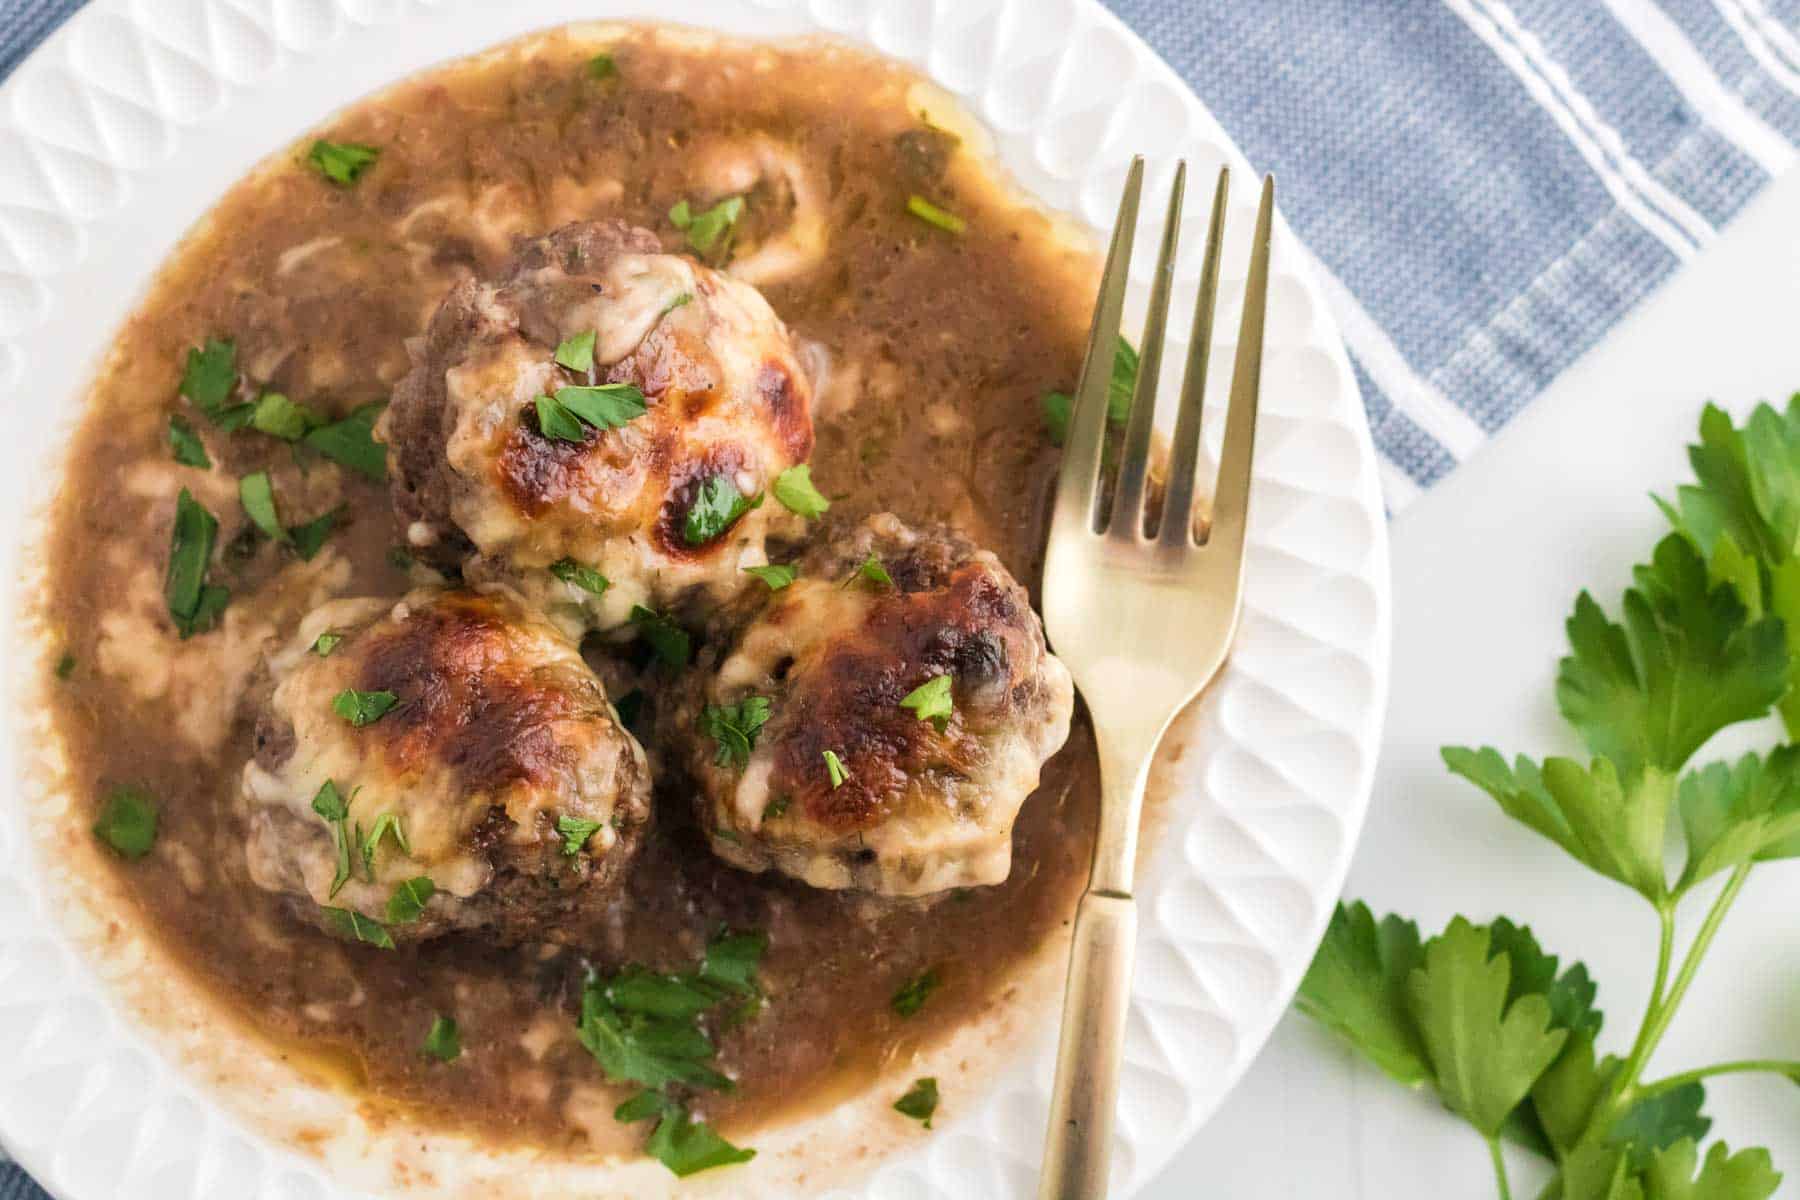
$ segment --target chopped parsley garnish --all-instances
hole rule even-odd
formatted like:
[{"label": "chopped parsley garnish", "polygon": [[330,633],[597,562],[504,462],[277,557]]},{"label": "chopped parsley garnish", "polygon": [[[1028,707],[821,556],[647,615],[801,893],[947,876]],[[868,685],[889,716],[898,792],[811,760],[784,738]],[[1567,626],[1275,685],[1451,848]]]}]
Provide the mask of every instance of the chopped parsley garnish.
[{"label": "chopped parsley garnish", "polygon": [[343,639],[343,635],[330,631],[319,634],[312,647],[313,652],[321,657],[328,657]]},{"label": "chopped parsley garnish", "polygon": [[61,680],[67,680],[73,672],[77,664],[76,658],[72,652],[64,652],[59,659],[54,669],[55,676]]},{"label": "chopped parsley garnish", "polygon": [[693,301],[694,297],[693,293],[684,291],[672,298],[659,313],[659,317],[664,316],[687,305]]},{"label": "chopped parsley garnish", "polygon": [[634,728],[643,713],[646,697],[642,689],[634,688],[619,697],[615,703],[615,708],[619,722],[629,730],[636,732]]},{"label": "chopped parsley garnish", "polygon": [[237,379],[234,341],[209,337],[201,348],[189,348],[179,389],[181,394],[192,402],[203,414],[217,424],[227,412],[227,401],[236,387]]},{"label": "chopped parsley garnish", "polygon": [[688,245],[704,258],[722,258],[729,248],[745,206],[743,196],[733,196],[720,201],[705,212],[695,213],[687,200],[679,201],[668,214],[672,224],[685,233]]},{"label": "chopped parsley garnish", "polygon": [[582,851],[588,841],[603,826],[601,822],[563,814],[558,817],[556,827],[563,840],[562,852],[566,855],[574,858]]},{"label": "chopped parsley garnish", "polygon": [[433,880],[427,876],[418,876],[403,881],[396,886],[386,905],[386,917],[388,924],[393,925],[410,923],[419,919],[436,890]]},{"label": "chopped parsley garnish", "polygon": [[410,572],[416,563],[416,559],[406,547],[397,545],[389,548],[386,555],[386,560],[390,566],[403,572]]},{"label": "chopped parsley garnish", "polygon": [[288,442],[296,442],[322,423],[315,413],[278,392],[265,392],[256,401],[249,419],[250,428]]},{"label": "chopped parsley garnish", "polygon": [[966,230],[966,220],[932,203],[920,195],[914,194],[909,196],[906,206],[908,212],[929,224],[954,235],[962,235]]},{"label": "chopped parsley garnish", "polygon": [[322,138],[314,142],[307,156],[308,163],[331,183],[341,187],[352,186],[364,172],[375,163],[380,153],[379,148],[357,143],[337,143]]},{"label": "chopped parsley garnish", "polygon": [[586,434],[580,422],[558,401],[548,396],[540,395],[533,400],[537,421],[538,431],[544,438],[579,443],[585,440]]},{"label": "chopped parsley garnish", "polygon": [[376,850],[384,836],[390,834],[402,853],[410,854],[411,849],[399,817],[390,811],[381,815],[361,843],[360,849],[366,872],[372,875],[373,860]]},{"label": "chopped parsley garnish", "polygon": [[609,580],[598,571],[571,558],[563,558],[550,565],[549,571],[557,579],[575,586],[596,596],[602,595],[610,585]]},{"label": "chopped parsley garnish", "polygon": [[778,591],[790,585],[798,576],[797,568],[791,565],[779,564],[745,567],[743,571],[760,579],[772,590]]},{"label": "chopped parsley garnish", "polygon": [[389,932],[383,925],[354,910],[334,907],[321,907],[329,927],[340,936],[388,950],[393,950],[395,945]]},{"label": "chopped parsley garnish", "polygon": [[209,470],[212,464],[202,441],[189,424],[179,416],[171,415],[168,434],[172,457],[178,464]]},{"label": "chopped parsley garnish", "polygon": [[941,733],[953,714],[952,678],[948,675],[940,675],[930,679],[916,688],[900,701],[900,706],[913,711],[920,721],[933,721]]},{"label": "chopped parsley garnish", "polygon": [[647,412],[646,396],[637,386],[623,383],[613,383],[594,386],[572,386],[558,389],[556,399],[567,411],[584,423],[599,429],[617,429]]},{"label": "chopped parsley garnish", "polygon": [[165,584],[165,596],[168,608],[182,639],[212,627],[230,596],[224,588],[205,583],[218,528],[216,518],[183,487],[178,496],[171,536],[171,549]]},{"label": "chopped parsley garnish", "polygon": [[257,472],[240,478],[239,485],[240,502],[246,514],[257,529],[275,541],[284,543],[291,540],[287,530],[280,522],[269,475],[265,472]]},{"label": "chopped parsley garnish", "polygon": [[547,438],[578,443],[586,439],[585,425],[602,430],[615,429],[644,414],[647,405],[642,391],[630,384],[608,384],[591,387],[567,387],[558,389],[555,397],[540,395],[533,399],[539,432]]},{"label": "chopped parsley garnish", "polygon": [[940,1101],[936,1077],[923,1077],[915,1080],[912,1086],[893,1106],[895,1110],[908,1117],[921,1121],[926,1130],[932,1129],[931,1120]]},{"label": "chopped parsley garnish", "polygon": [[365,726],[379,719],[398,704],[398,696],[386,690],[370,691],[347,689],[333,697],[332,708],[335,713],[355,727]]},{"label": "chopped parsley garnish", "polygon": [[292,527],[288,530],[294,550],[303,561],[310,561],[317,554],[331,534],[344,510],[340,507],[327,512],[309,522]]},{"label": "chopped parsley garnish", "polygon": [[316,427],[306,433],[303,440],[305,444],[325,457],[376,482],[385,482],[387,475],[387,447],[373,439],[372,433],[375,422],[385,407],[384,402],[374,402],[359,407],[340,420]]},{"label": "chopped parsley garnish", "polygon": [[439,1015],[435,1018],[422,1047],[424,1054],[440,1062],[449,1063],[460,1057],[462,1050],[459,1028],[454,1019]]},{"label": "chopped parsley garnish", "polygon": [[801,464],[786,469],[778,475],[772,489],[777,500],[796,514],[809,519],[821,516],[829,509],[830,503],[816,488],[811,479],[809,465]]},{"label": "chopped parsley garnish", "polygon": [[844,582],[845,588],[859,579],[876,586],[894,587],[892,577],[878,558],[872,552]]},{"label": "chopped parsley garnish", "polygon": [[735,704],[705,706],[699,720],[700,731],[716,741],[714,764],[721,767],[734,766],[741,769],[747,765],[761,729],[770,717],[771,705],[769,699],[752,693]]},{"label": "chopped parsley garnish", "polygon": [[[1121,337],[1117,341],[1111,376],[1109,380],[1107,414],[1109,423],[1115,427],[1123,427],[1128,421],[1139,368],[1139,354],[1130,343]],[[1066,440],[1072,413],[1073,398],[1062,392],[1048,392],[1040,400],[1047,436],[1054,446],[1062,446]]]},{"label": "chopped parsley garnish", "polygon": [[892,997],[891,1006],[894,1012],[902,1018],[909,1018],[917,1014],[924,1006],[929,998],[941,986],[941,978],[937,967],[932,967],[900,988]]},{"label": "chopped parsley garnish", "polygon": [[691,639],[688,633],[670,617],[641,605],[633,605],[628,620],[639,629],[640,634],[651,647],[658,659],[670,668],[678,670],[687,666],[691,655]]},{"label": "chopped parsley garnish", "polygon": [[591,370],[594,362],[594,350],[598,334],[593,330],[587,330],[563,341],[557,347],[554,354],[554,362],[571,370],[583,372]]},{"label": "chopped parsley garnish", "polygon": [[765,808],[763,815],[764,821],[778,818],[785,814],[791,804],[792,798],[789,794],[783,793],[774,797]]},{"label": "chopped parsley garnish", "polygon": [[645,1149],[678,1176],[748,1160],[756,1152],[731,1145],[703,1122],[694,1121],[685,1104],[668,1093],[670,1088],[728,1091],[735,1085],[711,1066],[717,1050],[698,1022],[727,1001],[761,995],[755,972],[768,942],[763,934],[734,934],[724,930],[710,942],[699,971],[671,976],[629,966],[614,977],[591,976],[584,987],[577,1036],[612,1083],[636,1083],[644,1089],[618,1106],[613,1116],[622,1123],[657,1120]]},{"label": "chopped parsley garnish", "polygon": [[745,513],[761,506],[764,498],[762,492],[746,499],[729,476],[715,475],[704,480],[685,518],[683,532],[684,541],[691,546],[703,545],[720,536]]},{"label": "chopped parsley garnish", "polygon": [[848,771],[837,754],[833,750],[827,749],[822,752],[831,786],[834,790],[843,785],[850,776]]},{"label": "chopped parsley garnish", "polygon": [[144,790],[129,786],[120,786],[112,789],[107,795],[93,829],[96,836],[122,857],[131,861],[137,861],[149,853],[155,842],[158,819],[154,799]]},{"label": "chopped parsley garnish", "polygon": [[317,792],[312,802],[313,811],[323,819],[331,829],[336,857],[336,869],[327,897],[334,897],[351,877],[351,835],[348,826],[349,809],[348,803],[336,787],[334,781],[327,779]]},{"label": "chopped parsley garnish", "polygon": [[614,56],[607,53],[600,53],[588,60],[587,67],[587,73],[590,78],[596,81],[603,81],[619,77],[619,70]]}]

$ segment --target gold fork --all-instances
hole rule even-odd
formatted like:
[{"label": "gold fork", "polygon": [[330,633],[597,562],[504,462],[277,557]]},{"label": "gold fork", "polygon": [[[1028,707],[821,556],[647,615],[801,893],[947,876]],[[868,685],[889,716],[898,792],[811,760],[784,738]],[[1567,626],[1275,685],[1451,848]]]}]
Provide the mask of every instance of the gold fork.
[{"label": "gold fork", "polygon": [[1145,534],[1152,432],[1185,179],[1185,162],[1176,171],[1143,337],[1137,380],[1111,504],[1104,505],[1101,478],[1108,398],[1143,176],[1142,157],[1132,161],[1115,225],[1065,445],[1044,570],[1042,610],[1051,645],[1069,667],[1091,715],[1101,765],[1101,810],[1090,880],[1076,918],[1049,1127],[1039,1192],[1040,1200],[1099,1200],[1107,1191],[1116,1092],[1131,986],[1136,918],[1132,889],[1140,813],[1153,751],[1174,716],[1212,680],[1224,661],[1238,621],[1263,337],[1275,181],[1265,177],[1254,238],[1220,464],[1204,543],[1195,542],[1194,504],[1202,409],[1229,176],[1221,169],[1215,195],[1160,520],[1154,534]]}]

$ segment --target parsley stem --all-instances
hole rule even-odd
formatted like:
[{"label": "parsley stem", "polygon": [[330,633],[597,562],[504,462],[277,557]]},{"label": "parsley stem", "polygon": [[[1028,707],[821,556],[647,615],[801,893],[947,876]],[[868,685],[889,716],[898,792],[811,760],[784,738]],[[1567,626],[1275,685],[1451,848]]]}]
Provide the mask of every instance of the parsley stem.
[{"label": "parsley stem", "polygon": [[1800,1061],[1764,1059],[1730,1061],[1694,1069],[1648,1083],[1637,1089],[1636,1098],[1641,1101],[1711,1077],[1741,1073],[1767,1073],[1779,1075],[1800,1083]]},{"label": "parsley stem", "polygon": [[1675,931],[1675,900],[1666,897],[1656,903],[1659,928],[1657,966],[1638,1032],[1626,1059],[1626,1069],[1621,1072],[1615,1085],[1609,1092],[1608,1101],[1615,1099],[1641,1072],[1648,1058],[1647,1044],[1662,1006],[1672,960]]},{"label": "parsley stem", "polygon": [[[1709,910],[1666,994],[1655,1002],[1630,1056],[1609,1093],[1608,1102],[1597,1110],[1605,1118],[1590,1125],[1590,1130],[1609,1128],[1612,1120],[1637,1098],[1636,1081],[1665,1033],[1722,922],[1747,879],[1752,863],[1744,862],[1736,867]],[[1672,913],[1659,906],[1666,929],[1672,924]]]},{"label": "parsley stem", "polygon": [[1508,1177],[1499,1136],[1490,1136],[1486,1138],[1497,1183],[1499,1200],[1512,1200]]}]

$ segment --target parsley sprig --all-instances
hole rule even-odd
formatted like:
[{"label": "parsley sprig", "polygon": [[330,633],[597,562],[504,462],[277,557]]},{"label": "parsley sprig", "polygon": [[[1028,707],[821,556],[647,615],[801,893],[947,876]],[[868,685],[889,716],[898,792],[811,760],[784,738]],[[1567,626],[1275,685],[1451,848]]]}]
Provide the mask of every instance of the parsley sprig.
[{"label": "parsley sprig", "polygon": [[699,969],[681,974],[661,974],[633,965],[610,977],[591,976],[583,988],[577,1036],[612,1083],[638,1085],[643,1089],[617,1107],[614,1118],[625,1124],[654,1119],[656,1123],[645,1149],[678,1176],[749,1160],[756,1151],[734,1146],[703,1121],[694,1121],[685,1098],[698,1091],[731,1091],[735,1084],[715,1068],[716,1046],[703,1025],[724,1021],[761,1002],[757,969],[768,942],[765,934],[722,931],[710,942]]},{"label": "parsley sprig", "polygon": [[[1800,856],[1800,743],[1696,767],[1690,761],[1722,729],[1779,711],[1791,738],[1800,727],[1800,499],[1800,396],[1782,413],[1760,406],[1742,427],[1709,405],[1690,455],[1697,482],[1659,503],[1675,529],[1635,571],[1615,619],[1586,591],[1575,602],[1555,691],[1557,705],[1592,757],[1506,758],[1495,749],[1445,748],[1445,765],[1582,865],[1635,891],[1654,909],[1661,929],[1656,965],[1643,1021],[1622,1056],[1600,1053],[1597,988],[1580,962],[1563,967],[1528,930],[1502,918],[1483,924],[1459,917],[1428,940],[1409,919],[1376,916],[1362,903],[1340,905],[1300,989],[1299,1006],[1391,1077],[1410,1087],[1428,1086],[1487,1141],[1501,1196],[1509,1195],[1502,1140],[1524,1145],[1554,1163],[1558,1175],[1545,1194],[1575,1200],[1680,1196],[1764,1200],[1780,1183],[1765,1149],[1699,1148],[1712,1125],[1704,1113],[1705,1081],[1725,1073],[1766,1072],[1800,1083],[1800,1060],[1756,1059],[1706,1066],[1647,1081],[1645,1069],[1674,1018],[1718,929],[1757,863]],[[1683,956],[1676,956],[1677,912],[1698,885],[1725,875]],[[1673,877],[1664,860],[1670,826],[1678,828],[1686,851]]]}]

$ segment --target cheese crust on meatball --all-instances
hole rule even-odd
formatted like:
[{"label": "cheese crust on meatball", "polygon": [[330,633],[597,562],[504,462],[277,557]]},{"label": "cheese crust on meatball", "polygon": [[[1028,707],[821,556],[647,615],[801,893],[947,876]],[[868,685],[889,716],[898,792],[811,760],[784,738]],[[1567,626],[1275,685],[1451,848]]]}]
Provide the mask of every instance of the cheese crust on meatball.
[{"label": "cheese crust on meatball", "polygon": [[993,555],[948,529],[914,531],[890,514],[881,514],[817,546],[797,562],[793,583],[745,595],[716,615],[700,665],[661,728],[666,744],[676,745],[696,782],[697,816],[717,855],[747,870],[774,869],[821,888],[856,888],[898,897],[1004,881],[1010,869],[1012,823],[1037,784],[1042,765],[1066,740],[1073,706],[1072,678],[1049,651],[1026,593]]},{"label": "cheese crust on meatball", "polygon": [[635,606],[666,607],[699,598],[716,604],[744,585],[743,567],[767,562],[766,539],[799,534],[803,523],[768,494],[780,471],[807,460],[813,446],[812,386],[783,324],[756,289],[682,255],[662,253],[655,235],[620,221],[577,223],[525,244],[499,279],[458,283],[437,311],[376,431],[390,446],[393,495],[414,547],[444,566],[461,565],[469,581],[506,581],[568,630],[609,629],[625,623]]},{"label": "cheese crust on meatball", "polygon": [[[243,771],[241,793],[251,879],[261,888],[293,895],[301,910],[341,929],[344,912],[386,924],[394,939],[416,940],[457,929],[480,929],[503,941],[554,941],[604,910],[650,819],[650,777],[643,750],[628,733],[574,643],[503,589],[478,591],[418,589],[399,600],[341,599],[324,604],[304,618],[294,636],[269,656],[269,691],[257,715],[256,750]],[[428,878],[432,894],[418,915],[396,921],[390,903],[403,884]]]}]

